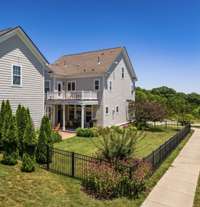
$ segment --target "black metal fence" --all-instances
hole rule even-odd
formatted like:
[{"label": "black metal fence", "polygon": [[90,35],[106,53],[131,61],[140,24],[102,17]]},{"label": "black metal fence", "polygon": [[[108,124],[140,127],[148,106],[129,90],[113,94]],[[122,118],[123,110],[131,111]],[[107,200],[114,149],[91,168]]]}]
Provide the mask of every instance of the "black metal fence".
[{"label": "black metal fence", "polygon": [[[85,179],[88,171],[91,166],[92,163],[97,164],[110,164],[109,162],[104,160],[93,157],[88,156],[72,152],[62,150],[55,148],[49,148],[47,145],[47,158],[49,158],[47,162],[48,163],[42,166],[48,170],[54,172],[58,174],[64,175],[76,178],[81,180]],[[121,167],[131,175],[132,167],[120,164]]]},{"label": "black metal fence", "polygon": [[165,144],[160,145],[160,147],[153,151],[151,154],[144,158],[144,160],[150,163],[151,163],[153,169],[156,169],[166,158],[177,146],[187,135],[190,132],[191,128],[190,123],[183,128],[176,134],[171,138],[164,143]]},{"label": "black metal fence", "polygon": [[[62,150],[55,148],[49,148],[47,145],[47,156],[49,160],[45,166],[44,166],[47,170],[60,174],[69,176],[80,179],[82,180],[86,178],[87,172],[90,167],[92,163],[108,163],[107,161],[96,158],[72,152]],[[179,143],[183,140],[190,131],[190,125],[187,125],[171,138],[151,153],[151,154],[144,158],[144,160],[150,163],[154,169],[158,167],[165,159],[171,152],[172,150],[176,148]],[[122,168],[128,172],[131,176],[133,169],[135,169],[135,166],[129,166],[121,165]]]}]

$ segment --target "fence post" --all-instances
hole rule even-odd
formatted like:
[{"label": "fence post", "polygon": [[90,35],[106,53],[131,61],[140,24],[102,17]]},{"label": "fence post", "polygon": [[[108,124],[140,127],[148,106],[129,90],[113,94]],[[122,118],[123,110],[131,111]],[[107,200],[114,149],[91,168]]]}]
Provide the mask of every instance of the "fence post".
[{"label": "fence post", "polygon": [[49,145],[47,143],[46,147],[47,145],[47,170],[49,170],[49,159],[50,155],[49,150]]},{"label": "fence post", "polygon": [[74,177],[75,175],[75,154],[76,153],[72,152],[71,157],[71,176]]},{"label": "fence post", "polygon": [[129,167],[129,179],[132,179],[132,175],[133,167]]},{"label": "fence post", "polygon": [[155,149],[152,153],[152,160],[153,166],[152,166],[154,169],[154,165],[155,155]]}]

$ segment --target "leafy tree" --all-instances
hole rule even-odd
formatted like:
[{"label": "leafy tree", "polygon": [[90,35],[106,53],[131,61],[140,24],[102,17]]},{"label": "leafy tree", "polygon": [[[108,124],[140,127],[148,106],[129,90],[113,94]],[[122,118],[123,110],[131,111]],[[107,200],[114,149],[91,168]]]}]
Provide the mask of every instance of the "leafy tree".
[{"label": "leafy tree", "polygon": [[2,135],[2,130],[4,122],[5,114],[5,104],[4,99],[1,104],[0,117],[0,146],[4,145],[3,144],[2,139],[3,138]]},{"label": "leafy tree", "polygon": [[[17,133],[16,120],[14,116],[12,116],[12,112],[10,110],[8,105],[7,107],[8,111],[6,112],[8,113],[6,116],[3,128],[3,144],[4,148],[3,157],[2,163],[8,165],[14,165],[17,163],[18,153],[18,138]],[[7,104],[9,103],[8,101]]]},{"label": "leafy tree", "polygon": [[51,133],[52,131],[49,119],[47,116],[44,116],[42,119],[38,140],[38,143],[36,153],[36,158],[37,162],[41,164],[45,164],[47,161],[47,144],[50,147],[52,147],[53,142],[52,144]]},{"label": "leafy tree", "polygon": [[136,118],[136,123],[139,128],[145,127],[147,125],[147,121],[153,121],[151,122],[162,121],[166,116],[166,112],[165,108],[161,105],[159,103],[146,101],[147,102],[138,102],[135,104]]},{"label": "leafy tree", "polygon": [[26,127],[27,122],[27,118],[28,114],[26,108],[20,105],[19,105],[16,112],[16,116],[17,128],[18,132],[19,148],[19,154],[22,158],[23,154],[24,146],[23,147],[24,143],[24,135]]},{"label": "leafy tree", "polygon": [[35,170],[35,152],[37,141],[35,131],[32,120],[31,119],[30,115],[27,111],[27,122],[24,134],[24,139],[23,137],[24,143],[23,141],[24,146],[24,150],[22,164],[21,170],[27,172],[31,172]]}]

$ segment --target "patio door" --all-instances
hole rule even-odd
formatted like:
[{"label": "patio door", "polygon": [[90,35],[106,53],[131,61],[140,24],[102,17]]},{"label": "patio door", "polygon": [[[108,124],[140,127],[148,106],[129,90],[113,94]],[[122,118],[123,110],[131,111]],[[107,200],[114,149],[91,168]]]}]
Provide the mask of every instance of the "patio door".
[{"label": "patio door", "polygon": [[63,86],[62,81],[57,81],[57,86],[58,96],[61,96],[62,90],[62,84]]}]

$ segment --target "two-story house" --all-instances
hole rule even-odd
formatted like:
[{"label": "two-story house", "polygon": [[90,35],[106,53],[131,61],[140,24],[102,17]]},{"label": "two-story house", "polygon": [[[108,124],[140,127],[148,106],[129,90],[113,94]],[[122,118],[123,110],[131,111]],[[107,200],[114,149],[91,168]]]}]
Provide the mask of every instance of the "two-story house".
[{"label": "two-story house", "polygon": [[15,112],[19,104],[21,104],[29,108],[30,110],[33,121],[36,128],[40,126],[41,119],[44,114],[45,107],[44,104],[44,76],[45,70],[48,70],[46,66],[48,62],[22,28],[18,26],[18,27],[0,30],[0,102],[8,99],[14,112]]},{"label": "two-story house", "polygon": [[137,78],[126,50],[124,47],[116,47],[118,48],[113,48],[70,55],[61,56],[55,63],[49,65],[50,72],[46,72],[45,77],[45,82],[46,102],[45,100],[46,111],[52,121],[54,127],[60,124],[63,130],[80,127],[102,126],[121,125],[125,124],[130,121],[128,110],[128,106],[129,100],[134,100],[135,96],[135,82]]}]

